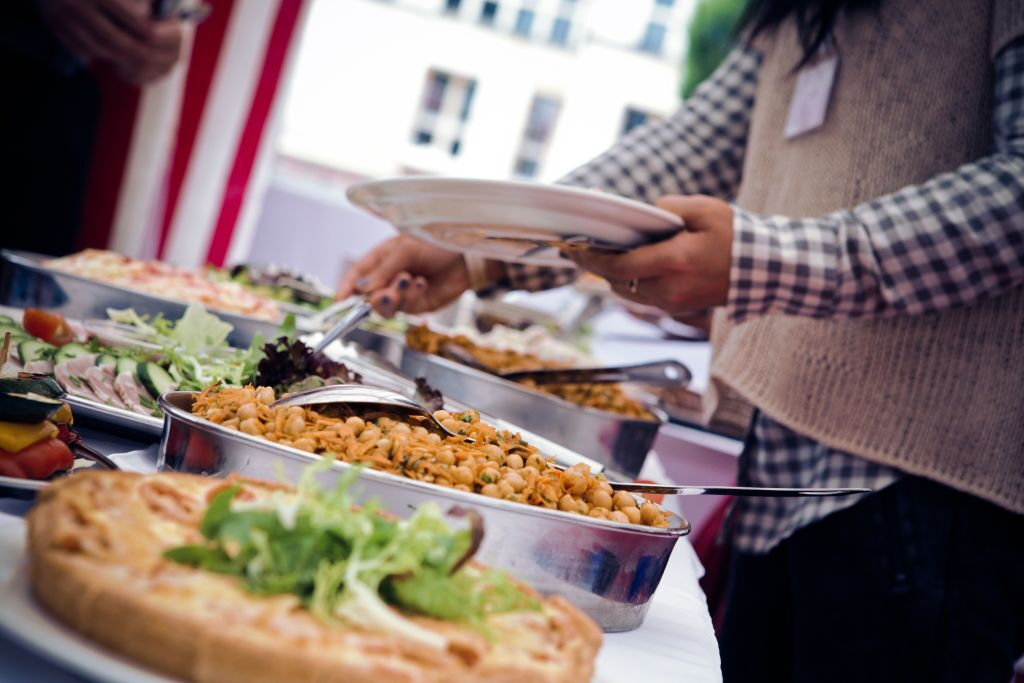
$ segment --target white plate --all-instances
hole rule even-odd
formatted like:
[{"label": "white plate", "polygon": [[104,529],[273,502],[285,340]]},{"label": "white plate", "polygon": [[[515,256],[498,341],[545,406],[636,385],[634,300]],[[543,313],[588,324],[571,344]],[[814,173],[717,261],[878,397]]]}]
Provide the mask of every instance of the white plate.
[{"label": "white plate", "polygon": [[588,238],[602,244],[632,247],[680,230],[683,224],[678,216],[644,203],[597,191],[566,186],[546,185],[531,182],[429,177],[410,177],[372,181],[350,186],[346,194],[351,201],[388,221],[401,231],[410,233],[443,247],[505,261],[539,265],[560,266],[573,265],[560,256],[557,247],[547,245],[547,241]]},{"label": "white plate", "polygon": [[43,610],[32,598],[24,558],[24,524],[21,520],[0,514],[0,606],[0,629],[20,645],[69,670],[94,680],[115,683],[172,683],[173,679],[154,673],[100,647],[66,627]]}]

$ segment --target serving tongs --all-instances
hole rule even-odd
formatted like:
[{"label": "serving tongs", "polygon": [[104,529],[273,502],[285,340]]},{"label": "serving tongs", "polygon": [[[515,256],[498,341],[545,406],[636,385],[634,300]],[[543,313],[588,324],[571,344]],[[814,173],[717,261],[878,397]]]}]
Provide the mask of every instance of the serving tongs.
[{"label": "serving tongs", "polygon": [[280,287],[290,290],[298,301],[316,304],[321,300],[332,295],[331,291],[317,280],[308,275],[299,273],[280,265],[253,263],[242,263],[233,267],[230,272],[233,277],[243,273],[247,275],[253,284]]},{"label": "serving tongs", "polygon": [[370,315],[373,309],[371,304],[362,296],[357,296],[352,301],[352,305],[322,337],[313,348],[314,353],[321,352],[335,340],[353,329]]},{"label": "serving tongs", "polygon": [[109,457],[84,443],[81,438],[77,433],[71,432],[67,444],[69,448],[75,456],[91,461],[107,469],[114,470],[118,470],[121,468],[112,460]]},{"label": "serving tongs", "polygon": [[693,375],[686,366],[674,360],[652,362],[633,365],[585,368],[551,369],[542,369],[506,372],[499,372],[476,359],[469,351],[456,344],[449,342],[442,345],[442,352],[454,360],[505,379],[518,382],[529,380],[539,384],[604,383],[640,383],[650,385],[684,388],[689,385]]}]

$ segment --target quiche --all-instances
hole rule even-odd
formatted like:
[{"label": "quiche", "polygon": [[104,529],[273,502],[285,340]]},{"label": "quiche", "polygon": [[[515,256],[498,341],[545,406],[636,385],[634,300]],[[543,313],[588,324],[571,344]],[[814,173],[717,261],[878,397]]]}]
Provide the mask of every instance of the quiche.
[{"label": "quiche", "polygon": [[[302,489],[241,478],[217,479],[174,473],[142,475],[116,470],[79,473],[46,487],[28,517],[28,544],[33,595],[44,608],[79,633],[150,668],[191,681],[441,682],[589,682],[601,640],[600,627],[561,597],[543,598],[521,584],[495,572],[493,593],[482,580],[490,571],[469,560],[439,515],[401,521],[365,506],[358,519],[332,505],[345,497],[302,502]],[[447,591],[468,585],[486,590],[468,593],[489,607],[451,619],[430,614],[467,607],[439,603]],[[369,529],[371,541],[345,539],[312,564],[303,565],[308,549],[320,549],[350,529]],[[371,569],[390,561],[415,568],[384,577],[375,587]],[[326,536],[301,537],[333,514],[337,528]],[[357,569],[358,548],[384,549]],[[289,570],[267,573],[276,560]],[[395,602],[403,593],[419,598]],[[315,566],[314,573],[299,571],[304,566]]]}]

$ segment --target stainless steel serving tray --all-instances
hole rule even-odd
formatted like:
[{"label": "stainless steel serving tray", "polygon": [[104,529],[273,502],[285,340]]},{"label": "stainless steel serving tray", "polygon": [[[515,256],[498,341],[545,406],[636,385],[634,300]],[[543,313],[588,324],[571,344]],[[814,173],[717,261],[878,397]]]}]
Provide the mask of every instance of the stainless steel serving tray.
[{"label": "stainless steel serving tray", "polygon": [[163,425],[163,418],[144,415],[123,409],[98,403],[86,398],[66,394],[60,398],[71,406],[73,415],[76,421],[88,423],[100,423],[108,427],[112,427],[122,430],[134,431],[156,437],[161,436]]},{"label": "stainless steel serving tray", "polygon": [[[20,308],[39,307],[58,312],[67,317],[80,319],[107,318],[107,308],[132,308],[140,314],[153,315],[160,313],[171,319],[179,318],[186,310],[188,303],[128,289],[48,268],[43,265],[48,256],[13,250],[0,250],[0,303]],[[279,323],[213,309],[213,313],[234,327],[228,339],[233,346],[247,347],[258,332],[265,338],[272,338]]]},{"label": "stainless steel serving tray", "polygon": [[[483,516],[486,534],[477,558],[492,566],[504,569],[546,594],[561,594],[593,617],[607,631],[628,631],[641,625],[678,537],[690,532],[688,522],[666,510],[672,528],[656,529],[602,520],[481,496],[365,468],[356,483],[356,499],[379,498],[389,511],[403,516],[420,504],[433,501],[443,510],[454,505],[471,506]],[[158,468],[218,476],[234,473],[272,480],[283,474],[294,482],[305,467],[319,460],[319,456],[225,428],[190,414],[194,392],[169,392],[159,399],[165,418]],[[327,486],[352,466],[338,461],[320,477]]]},{"label": "stainless steel serving tray", "polygon": [[[625,417],[601,410],[579,406],[552,395],[542,393],[444,358],[411,350],[405,344],[403,338],[358,327],[345,338],[399,368],[402,374],[411,377],[424,377],[428,383],[446,396],[459,400],[481,411],[500,415],[511,422],[584,455],[627,477],[637,477],[661,425],[667,418],[658,410],[652,409],[658,420],[644,420]],[[373,362],[372,356],[364,353],[361,358]]]}]

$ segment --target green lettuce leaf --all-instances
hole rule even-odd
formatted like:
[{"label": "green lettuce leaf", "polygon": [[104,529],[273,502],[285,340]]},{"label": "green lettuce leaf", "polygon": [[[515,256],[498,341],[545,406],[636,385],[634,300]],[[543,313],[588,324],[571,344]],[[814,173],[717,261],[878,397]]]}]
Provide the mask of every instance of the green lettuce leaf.
[{"label": "green lettuce leaf", "polygon": [[220,350],[227,346],[227,339],[234,326],[207,312],[200,304],[190,304],[181,319],[176,322],[169,334],[170,338],[178,343],[185,353],[193,355],[207,353]]},{"label": "green lettuce leaf", "polygon": [[398,632],[427,644],[435,644],[438,638],[400,617],[401,611],[461,622],[482,629],[488,613],[539,608],[539,603],[515,586],[503,573],[467,565],[455,570],[474,546],[470,529],[452,529],[434,504],[423,504],[409,519],[397,520],[382,514],[376,501],[355,507],[349,490],[359,473],[355,467],[340,478],[333,489],[322,490],[316,477],[332,464],[326,459],[306,469],[295,492],[279,491],[256,503],[236,500],[238,487],[227,488],[212,499],[199,528],[208,543],[168,550],[164,556],[173,561],[239,577],[244,588],[256,594],[295,594],[319,619],[345,619],[364,627]]}]

